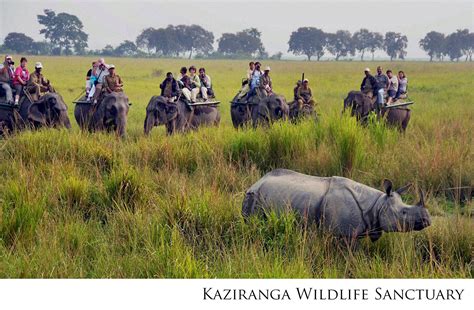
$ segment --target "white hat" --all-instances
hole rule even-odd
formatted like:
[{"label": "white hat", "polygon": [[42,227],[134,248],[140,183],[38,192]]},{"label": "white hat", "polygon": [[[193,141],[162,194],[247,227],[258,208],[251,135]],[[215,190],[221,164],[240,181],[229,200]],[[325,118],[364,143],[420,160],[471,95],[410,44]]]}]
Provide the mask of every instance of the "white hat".
[{"label": "white hat", "polygon": [[108,67],[108,69],[114,69],[115,67],[115,65],[114,64],[110,64]]},{"label": "white hat", "polygon": [[265,71],[270,71],[271,70],[269,66],[268,65],[265,69]]},{"label": "white hat", "polygon": [[364,69],[364,72],[370,72],[370,67],[369,69],[368,67]]},{"label": "white hat", "polygon": [[41,62],[36,62],[35,67],[36,68],[43,68],[43,66]]},{"label": "white hat", "polygon": [[303,81],[303,84],[305,82],[309,82],[309,80],[305,78]]},{"label": "white hat", "polygon": [[11,59],[13,58],[9,55],[7,55],[6,54],[5,59]]}]

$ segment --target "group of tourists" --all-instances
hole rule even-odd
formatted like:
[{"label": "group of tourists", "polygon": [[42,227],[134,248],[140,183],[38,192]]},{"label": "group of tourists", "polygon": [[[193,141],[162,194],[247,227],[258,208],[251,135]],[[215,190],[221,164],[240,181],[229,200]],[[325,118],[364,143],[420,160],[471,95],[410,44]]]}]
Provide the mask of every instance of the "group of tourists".
[{"label": "group of tourists", "polygon": [[188,68],[182,67],[178,75],[178,79],[175,79],[171,72],[166,73],[166,77],[160,85],[161,92],[161,96],[164,96],[170,102],[175,102],[181,93],[183,99],[189,103],[196,103],[199,95],[205,103],[210,97],[214,97],[210,76],[206,74],[205,68],[201,67],[198,72],[195,66],[191,66]]},{"label": "group of tourists", "polygon": [[24,95],[31,101],[38,101],[46,92],[54,92],[54,89],[47,78],[45,78],[42,73],[43,66],[41,62],[36,62],[35,66],[35,70],[31,75],[27,67],[28,60],[23,56],[20,60],[20,65],[15,68],[15,63],[10,55],[6,55],[3,64],[0,64],[0,85],[5,93],[7,103],[17,106],[19,105],[20,96]]},{"label": "group of tourists", "polygon": [[115,69],[115,65],[111,64],[110,65],[106,64],[104,58],[101,58],[96,61],[92,62],[92,68],[87,72],[86,77],[86,101],[96,104],[101,97],[104,93],[121,92],[123,91],[123,83],[121,77],[117,74]]},{"label": "group of tourists", "polygon": [[273,93],[272,85],[272,81],[270,75],[271,68],[268,65],[263,71],[261,68],[262,66],[260,62],[255,62],[251,61],[249,64],[249,67],[247,71],[246,80],[243,81],[243,85],[238,95],[238,99],[240,100],[245,97],[247,101],[249,99],[254,95],[261,96],[267,96]]},{"label": "group of tourists", "polygon": [[376,108],[379,109],[383,106],[385,97],[387,97],[386,105],[391,105],[395,100],[407,98],[408,82],[406,75],[403,71],[399,71],[397,76],[391,70],[387,70],[385,75],[381,66],[378,66],[376,75],[371,74],[370,68],[364,68],[365,76],[361,84],[361,91],[365,94],[372,98],[376,95]]}]

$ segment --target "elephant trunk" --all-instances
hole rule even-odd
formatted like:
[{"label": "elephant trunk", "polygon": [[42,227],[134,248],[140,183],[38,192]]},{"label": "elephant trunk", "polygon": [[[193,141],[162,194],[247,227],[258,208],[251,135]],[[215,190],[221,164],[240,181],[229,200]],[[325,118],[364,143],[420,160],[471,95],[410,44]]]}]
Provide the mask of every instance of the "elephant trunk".
[{"label": "elephant trunk", "polygon": [[124,138],[125,137],[127,120],[126,116],[122,116],[117,119],[117,123],[116,130],[118,136],[122,138]]},{"label": "elephant trunk", "polygon": [[148,135],[154,126],[156,122],[156,118],[154,113],[152,112],[147,112],[144,124],[144,131],[145,135]]}]

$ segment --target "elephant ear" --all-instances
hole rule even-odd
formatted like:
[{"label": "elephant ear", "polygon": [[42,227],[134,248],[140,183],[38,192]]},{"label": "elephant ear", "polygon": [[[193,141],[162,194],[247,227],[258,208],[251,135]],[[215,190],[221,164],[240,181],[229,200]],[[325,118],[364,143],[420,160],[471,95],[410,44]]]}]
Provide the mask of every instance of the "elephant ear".
[{"label": "elephant ear", "polygon": [[177,113],[178,113],[178,109],[176,105],[175,104],[165,103],[164,106],[165,112],[168,120],[171,120],[176,117]]},{"label": "elephant ear", "polygon": [[269,117],[269,113],[271,108],[271,104],[269,98],[267,97],[263,99],[262,100],[258,106],[258,114],[261,116],[265,117]]},{"label": "elephant ear", "polygon": [[28,119],[35,122],[39,123],[43,125],[46,125],[46,121],[45,112],[46,108],[45,101],[41,100],[30,105],[28,109]]}]

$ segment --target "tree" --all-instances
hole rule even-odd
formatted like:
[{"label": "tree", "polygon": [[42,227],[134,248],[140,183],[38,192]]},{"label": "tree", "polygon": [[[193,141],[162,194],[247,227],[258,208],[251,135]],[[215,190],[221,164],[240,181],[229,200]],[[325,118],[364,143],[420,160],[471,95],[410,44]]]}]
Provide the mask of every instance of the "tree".
[{"label": "tree", "polygon": [[406,36],[402,35],[399,33],[392,32],[388,32],[385,34],[384,45],[384,49],[389,56],[391,61],[395,58],[404,59],[406,55],[406,51],[405,50],[407,46],[408,41]]},{"label": "tree", "polygon": [[376,50],[379,50],[383,48],[384,40],[384,39],[383,35],[377,32],[372,32],[371,35],[368,46],[370,53],[371,51],[372,57],[372,61],[374,61],[374,55]]},{"label": "tree", "polygon": [[456,33],[457,38],[458,36],[458,40],[460,43],[460,49],[462,54],[466,57],[464,61],[472,60],[472,55],[474,47],[473,48],[474,33],[470,33],[468,29],[464,29],[462,30],[458,29]]},{"label": "tree", "polygon": [[353,38],[354,46],[357,51],[361,54],[361,61],[365,60],[364,59],[365,52],[369,52],[371,49],[371,45],[373,37],[372,33],[369,30],[365,29],[360,29],[360,30],[354,33]]},{"label": "tree", "polygon": [[335,56],[335,60],[338,61],[340,57],[345,57],[350,54],[351,55],[355,55],[355,49],[350,31],[340,30],[333,34],[328,34],[328,44],[327,48],[329,52]]},{"label": "tree", "polygon": [[152,40],[153,35],[156,30],[156,29],[149,27],[151,28],[144,29],[136,39],[135,43],[137,47],[143,49],[147,49],[148,54],[152,54],[152,50],[154,50],[155,46],[152,41],[153,39]]},{"label": "tree", "polygon": [[189,26],[183,25],[179,25],[175,28],[178,30],[179,39],[180,43],[184,50],[189,52],[189,58],[190,60],[194,51],[206,55],[213,51],[214,34],[206,30],[198,25],[193,25]]},{"label": "tree", "polygon": [[282,52],[278,52],[276,53],[271,56],[270,57],[271,60],[281,60],[281,59],[283,55],[283,53]]},{"label": "tree", "polygon": [[114,54],[117,56],[132,56],[136,55],[138,49],[134,42],[127,40],[126,40],[120,44],[116,49],[115,47]]},{"label": "tree", "polygon": [[29,52],[33,46],[34,40],[30,37],[22,33],[12,32],[5,37],[3,47],[5,50],[14,52],[19,53]]},{"label": "tree", "polygon": [[39,33],[44,35],[46,39],[50,41],[53,45],[59,49],[59,54],[62,54],[63,50],[67,54],[71,54],[73,49],[78,53],[83,52],[87,46],[88,35],[83,30],[83,25],[79,18],[74,15],[63,13],[56,14],[53,10],[46,9],[44,11],[44,15],[37,15],[38,22],[45,27]]},{"label": "tree", "polygon": [[461,30],[457,30],[459,31],[449,34],[446,38],[445,49],[445,53],[449,56],[451,61],[459,61],[459,58],[462,57],[463,53],[463,48],[465,43],[462,41],[466,39],[463,34]]},{"label": "tree", "polygon": [[106,56],[113,56],[115,52],[115,50],[112,45],[109,44],[107,45],[101,50],[100,54]]},{"label": "tree", "polygon": [[40,42],[33,42],[30,49],[30,53],[31,53],[35,55],[51,55],[53,50],[53,46],[49,43],[44,41]]},{"label": "tree", "polygon": [[469,61],[472,61],[472,56],[474,52],[474,33],[472,32],[470,32],[467,38],[468,45],[468,49]]},{"label": "tree", "polygon": [[434,31],[430,31],[432,32],[427,33],[424,38],[419,41],[419,45],[430,57],[430,63],[435,58],[441,59],[443,55],[445,48],[445,34]]},{"label": "tree", "polygon": [[261,33],[255,28],[251,28],[235,33],[223,33],[221,37],[218,40],[218,52],[225,56],[235,56],[237,55],[247,57],[263,57],[268,56],[261,40]]},{"label": "tree", "polygon": [[328,36],[320,29],[313,27],[302,27],[291,33],[291,35],[288,43],[289,47],[288,52],[292,52],[296,55],[306,55],[309,62],[312,56],[316,56],[318,61],[324,54],[327,43]]}]

